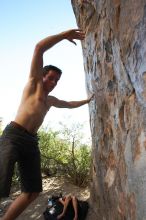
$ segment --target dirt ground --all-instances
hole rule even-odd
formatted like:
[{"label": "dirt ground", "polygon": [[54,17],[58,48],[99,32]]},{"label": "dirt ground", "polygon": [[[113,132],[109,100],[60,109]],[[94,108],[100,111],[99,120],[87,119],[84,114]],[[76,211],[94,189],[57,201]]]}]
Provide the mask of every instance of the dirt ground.
[{"label": "dirt ground", "polygon": [[[61,177],[52,177],[50,178],[43,178],[43,191],[39,196],[17,219],[18,220],[44,220],[43,215],[43,213],[47,205],[47,200],[50,195],[55,194],[59,194],[60,192],[64,195],[70,194],[70,193],[76,196],[78,199],[85,200],[89,201],[90,195],[89,189],[88,187],[84,188],[81,188],[76,186],[72,184],[68,181]],[[5,210],[6,210],[8,206],[20,193],[20,191],[17,191],[11,194],[9,199],[5,201],[5,200],[2,201],[0,205]],[[88,213],[86,220],[98,220],[94,214],[92,207],[90,207]],[[1,218],[0,216],[0,220],[2,220],[2,217]],[[2,215],[2,213],[1,212],[1,217]]]}]

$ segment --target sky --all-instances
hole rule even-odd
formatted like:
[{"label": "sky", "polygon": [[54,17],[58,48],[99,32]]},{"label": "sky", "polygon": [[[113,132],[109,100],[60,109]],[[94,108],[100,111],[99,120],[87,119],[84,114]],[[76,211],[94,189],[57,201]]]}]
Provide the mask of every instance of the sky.
[{"label": "sky", "polygon": [[[17,0],[10,1],[6,0],[0,0],[0,26],[1,30],[0,41],[0,69],[1,67],[0,76],[0,115],[3,119],[3,127],[12,120],[14,120],[15,116],[21,97],[23,89],[27,81],[33,52],[35,46],[37,42],[46,37],[72,28],[77,28],[77,26],[70,0],[27,0],[23,1]],[[52,64],[62,69],[63,73],[61,78],[56,88],[50,94],[55,96],[60,99],[67,100],[79,100],[87,98],[83,62],[82,51],[80,42],[78,40],[76,46],[68,41],[64,40],[49,50],[44,55],[44,65]],[[52,107],[46,116],[43,125],[45,126],[49,124],[54,127],[59,121],[68,123],[77,122],[85,124],[87,134],[88,136],[90,131],[89,124],[89,118],[88,105],[86,105],[76,109],[60,109]]]}]

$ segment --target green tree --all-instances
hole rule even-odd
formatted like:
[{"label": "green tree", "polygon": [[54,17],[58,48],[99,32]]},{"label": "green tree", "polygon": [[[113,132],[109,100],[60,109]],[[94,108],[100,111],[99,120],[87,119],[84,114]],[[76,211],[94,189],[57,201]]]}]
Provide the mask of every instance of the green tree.
[{"label": "green tree", "polygon": [[51,175],[53,173],[58,173],[62,172],[62,174],[67,175],[71,180],[74,183],[81,186],[86,184],[89,178],[89,174],[91,161],[91,149],[89,145],[85,144],[83,144],[83,135],[82,133],[83,125],[82,125],[78,123],[74,123],[69,127],[65,124],[60,123],[61,127],[61,129],[55,132],[50,129],[48,131],[45,129],[40,130],[39,134],[40,136],[40,146],[42,158],[42,171],[46,173],[47,175]]},{"label": "green tree", "polygon": [[67,144],[64,140],[60,139],[59,135],[59,131],[52,131],[52,129],[50,129],[47,131],[43,129],[41,129],[39,133],[40,140],[39,142],[41,154],[41,163],[42,171],[49,176],[49,175],[56,174],[59,170],[60,168],[60,171],[64,172],[66,171],[62,171],[67,169],[67,165],[68,159],[67,161],[68,155],[68,148]]}]

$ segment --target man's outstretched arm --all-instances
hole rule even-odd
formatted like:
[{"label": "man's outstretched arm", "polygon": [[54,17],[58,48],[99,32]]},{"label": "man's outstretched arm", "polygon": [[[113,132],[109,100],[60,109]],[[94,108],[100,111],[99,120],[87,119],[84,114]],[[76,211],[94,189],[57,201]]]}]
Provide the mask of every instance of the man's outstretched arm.
[{"label": "man's outstretched arm", "polygon": [[48,96],[48,105],[51,106],[57,107],[60,108],[76,108],[81,106],[87,104],[93,99],[94,95],[93,95],[89,98],[84,100],[76,101],[68,101],[60,100],[53,96]]},{"label": "man's outstretched arm", "polygon": [[52,47],[56,44],[65,39],[66,39],[75,44],[76,44],[74,40],[83,40],[85,36],[85,35],[82,30],[78,29],[70,29],[72,30],[68,30],[55,35],[49,36],[37,43],[36,47],[35,48],[31,64],[30,77],[33,77],[38,78],[42,77],[43,60],[43,56],[44,52],[51,48]]}]

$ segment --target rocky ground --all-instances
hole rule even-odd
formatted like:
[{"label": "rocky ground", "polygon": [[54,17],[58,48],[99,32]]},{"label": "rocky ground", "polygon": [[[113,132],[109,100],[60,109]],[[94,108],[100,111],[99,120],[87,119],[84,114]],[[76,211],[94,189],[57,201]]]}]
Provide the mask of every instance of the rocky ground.
[{"label": "rocky ground", "polygon": [[[53,177],[49,178],[43,178],[43,191],[37,199],[22,213],[20,217],[17,218],[17,220],[43,220],[43,213],[47,205],[47,200],[50,195],[55,194],[63,193],[63,195],[70,194],[70,193],[76,196],[78,199],[85,200],[89,201],[90,194],[89,189],[88,187],[84,188],[81,188],[74,185],[65,179],[60,177]],[[0,207],[1,206],[3,210],[1,213],[1,215],[0,220],[2,219],[3,212],[5,212],[9,205],[20,193],[20,191],[14,190],[13,194],[12,192],[9,199],[1,201]],[[97,219],[93,211],[91,206],[89,209],[88,215],[86,219],[89,220],[97,220]]]}]

